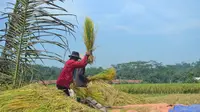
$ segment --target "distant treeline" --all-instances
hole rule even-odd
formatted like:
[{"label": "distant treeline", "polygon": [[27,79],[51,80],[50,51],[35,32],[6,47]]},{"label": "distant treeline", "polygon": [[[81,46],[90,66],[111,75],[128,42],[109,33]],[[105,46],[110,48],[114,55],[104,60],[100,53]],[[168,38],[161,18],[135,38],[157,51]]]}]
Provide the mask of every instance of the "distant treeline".
[{"label": "distant treeline", "polygon": [[[182,83],[186,82],[188,83],[195,82],[194,77],[200,77],[200,61],[199,61],[192,63],[185,63],[185,62],[172,65],[164,65],[155,61],[137,61],[135,62],[123,63],[115,65],[111,65],[117,70],[117,74],[116,79],[121,79],[127,80],[125,79],[134,80],[143,80],[143,83]],[[55,67],[49,67],[41,65],[34,65],[34,66],[38,71],[34,73],[36,77],[37,76],[40,74],[40,76],[45,80],[56,80],[58,76],[61,71],[61,68]],[[101,67],[92,67],[86,69],[86,75],[94,75],[105,70]]]}]

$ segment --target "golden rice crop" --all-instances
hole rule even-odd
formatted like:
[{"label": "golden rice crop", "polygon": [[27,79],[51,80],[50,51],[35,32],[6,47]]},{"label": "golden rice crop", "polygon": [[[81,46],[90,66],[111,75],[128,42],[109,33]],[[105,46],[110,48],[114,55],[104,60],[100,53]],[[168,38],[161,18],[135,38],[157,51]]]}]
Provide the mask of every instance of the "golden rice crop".
[{"label": "golden rice crop", "polygon": [[77,102],[71,98],[66,96],[62,91],[58,90],[55,88],[50,87],[46,87],[42,85],[36,84],[32,84],[22,88],[13,90],[9,90],[1,92],[0,93],[0,112],[97,112],[99,111],[95,110]]},{"label": "golden rice crop", "polygon": [[90,81],[95,80],[105,80],[110,81],[114,79],[116,75],[116,70],[114,68],[110,68],[96,75],[89,77],[88,78]]},{"label": "golden rice crop", "polygon": [[[89,83],[87,88],[79,87],[75,87],[74,83],[73,85],[72,83],[70,88],[72,88],[75,92],[77,96],[82,98],[91,97],[95,99],[100,102],[104,102],[103,98],[103,94],[100,90],[99,92],[99,88],[95,86],[98,86],[96,85],[95,85],[96,83],[94,85],[94,81],[98,81],[102,80],[107,81],[113,80],[116,74],[116,72],[114,68],[110,68],[96,75],[92,76],[88,78],[90,82],[91,83]],[[107,83],[101,83],[103,85]]]},{"label": "golden rice crop", "polygon": [[[84,33],[83,38],[84,36],[84,43],[88,52],[95,50],[94,49],[94,44],[96,36],[95,33],[94,24],[90,18],[86,17],[85,22],[84,29]],[[94,60],[94,56],[92,54],[89,58],[89,63],[92,64]]]},{"label": "golden rice crop", "polygon": [[[88,85],[87,89],[85,88],[79,88],[80,90],[74,89],[76,90],[74,90],[78,97],[80,95],[82,97],[91,97],[93,98],[102,104],[106,106],[122,105],[131,104],[145,103],[145,100],[141,97],[136,97],[138,96],[128,94],[120,91],[116,89],[111,85],[105,82],[106,81],[97,80],[95,81],[91,81]],[[79,91],[81,90],[81,92]],[[89,91],[91,92],[88,92]],[[87,94],[88,93],[90,94]]]}]

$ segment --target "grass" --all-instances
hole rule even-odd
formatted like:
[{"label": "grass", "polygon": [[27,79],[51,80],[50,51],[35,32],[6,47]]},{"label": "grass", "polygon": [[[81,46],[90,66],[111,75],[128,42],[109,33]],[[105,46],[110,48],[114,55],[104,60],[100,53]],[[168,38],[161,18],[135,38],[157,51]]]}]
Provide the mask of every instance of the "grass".
[{"label": "grass", "polygon": [[124,84],[114,85],[114,87],[124,92],[134,94],[185,94],[196,93],[200,93],[200,84],[187,84],[183,83],[185,84]]}]

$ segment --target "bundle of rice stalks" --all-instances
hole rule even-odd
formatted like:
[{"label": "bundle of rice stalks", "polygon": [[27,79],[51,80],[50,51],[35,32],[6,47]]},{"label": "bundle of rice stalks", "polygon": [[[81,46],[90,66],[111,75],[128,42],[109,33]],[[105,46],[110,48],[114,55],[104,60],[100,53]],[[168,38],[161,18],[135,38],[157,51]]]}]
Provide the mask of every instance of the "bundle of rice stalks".
[{"label": "bundle of rice stalks", "polygon": [[113,86],[109,84],[104,81],[103,81],[97,80],[99,81],[92,81],[89,83],[87,88],[79,88],[78,90],[76,89],[74,90],[77,95],[78,96],[83,98],[90,97],[91,97],[100,103],[106,106],[117,106],[121,105],[134,104],[145,103],[146,101],[141,97],[140,97],[133,95],[129,94],[119,91],[113,87]]},{"label": "bundle of rice stalks", "polygon": [[13,90],[8,90],[0,93],[0,112],[98,112],[98,111],[81,104],[77,102],[71,98],[66,96],[63,91],[58,90],[54,87],[48,87],[42,86],[38,84],[32,84],[22,88]]},{"label": "bundle of rice stalks", "polygon": [[114,68],[110,68],[96,75],[89,77],[88,78],[89,81],[100,80],[105,80],[110,81],[114,79],[116,75],[116,70]]},{"label": "bundle of rice stalks", "polygon": [[88,88],[82,87],[75,87],[75,85],[73,84],[70,86],[71,90],[72,88],[75,93],[76,93],[76,97],[83,99],[88,98],[86,97],[90,97],[98,101],[103,102],[104,102],[103,95],[102,93],[97,90],[99,89],[94,87],[96,86],[94,85],[91,87],[86,87]]},{"label": "bundle of rice stalks", "polygon": [[88,76],[88,80],[91,82],[89,83],[87,88],[80,87],[76,87],[75,84],[72,84],[70,88],[72,88],[75,92],[77,96],[78,97],[83,98],[83,99],[87,97],[91,97],[96,100],[100,102],[105,102],[103,93],[100,90],[99,92],[99,87],[98,89],[97,85],[93,84],[94,81],[99,81],[103,80],[105,81],[109,81],[113,80],[116,74],[116,72],[114,68],[110,68],[96,75],[89,77]]},{"label": "bundle of rice stalks", "polygon": [[[95,35],[95,33],[94,24],[90,18],[86,17],[85,21],[84,30],[84,36],[83,34],[84,39],[84,43],[88,52],[92,52],[94,49]],[[92,64],[94,60],[94,56],[92,54],[89,58],[89,63]]]}]

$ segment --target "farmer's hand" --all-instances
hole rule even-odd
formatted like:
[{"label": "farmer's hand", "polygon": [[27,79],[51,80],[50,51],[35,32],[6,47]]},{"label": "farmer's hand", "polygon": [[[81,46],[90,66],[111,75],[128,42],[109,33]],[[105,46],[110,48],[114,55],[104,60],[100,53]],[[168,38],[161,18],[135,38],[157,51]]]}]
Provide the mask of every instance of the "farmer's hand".
[{"label": "farmer's hand", "polygon": [[83,59],[84,58],[84,54],[80,54],[80,58]]},{"label": "farmer's hand", "polygon": [[89,56],[91,55],[91,52],[86,52],[86,55]]}]

